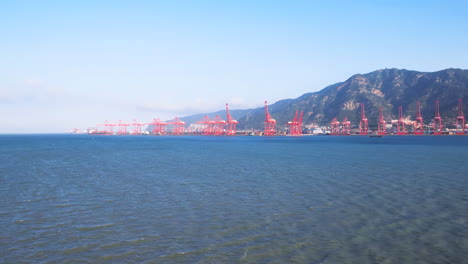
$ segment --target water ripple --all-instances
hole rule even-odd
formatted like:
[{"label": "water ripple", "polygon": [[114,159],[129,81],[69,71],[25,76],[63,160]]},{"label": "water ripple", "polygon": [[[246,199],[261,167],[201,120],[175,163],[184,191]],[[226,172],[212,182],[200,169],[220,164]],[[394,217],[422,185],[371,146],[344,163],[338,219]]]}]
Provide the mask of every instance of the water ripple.
[{"label": "water ripple", "polygon": [[306,263],[322,264],[339,263],[467,263],[468,219],[467,171],[468,137],[384,137],[377,143],[365,137],[311,137],[301,138],[279,137],[266,139],[259,137],[103,137],[56,135],[0,136],[0,145],[9,147],[0,149],[0,196],[0,226],[0,263]]}]

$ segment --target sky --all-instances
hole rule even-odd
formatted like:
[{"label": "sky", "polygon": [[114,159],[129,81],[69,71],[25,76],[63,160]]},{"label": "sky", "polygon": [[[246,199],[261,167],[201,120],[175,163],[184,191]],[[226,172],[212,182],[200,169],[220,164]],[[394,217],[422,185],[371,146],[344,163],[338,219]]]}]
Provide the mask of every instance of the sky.
[{"label": "sky", "polygon": [[305,93],[317,91],[331,84],[343,81],[357,73],[365,73],[384,68],[397,68],[421,71],[436,71],[448,68],[468,69],[468,1],[403,1],[398,0],[314,1],[237,0],[225,1],[144,1],[92,0],[68,1],[2,0],[0,4],[0,133],[60,133],[76,128],[83,130],[105,122],[132,121],[149,122],[154,118],[169,120],[176,116],[184,116],[221,110],[227,102],[232,109],[242,109],[262,106],[266,99],[270,104],[282,99],[298,97]]}]

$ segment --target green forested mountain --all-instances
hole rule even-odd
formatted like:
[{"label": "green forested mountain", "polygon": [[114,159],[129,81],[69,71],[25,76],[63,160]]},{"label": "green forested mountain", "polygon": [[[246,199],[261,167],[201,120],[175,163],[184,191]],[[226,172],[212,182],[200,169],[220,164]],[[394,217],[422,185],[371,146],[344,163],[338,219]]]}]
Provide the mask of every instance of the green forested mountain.
[{"label": "green forested mountain", "polygon": [[[436,72],[421,72],[397,69],[384,69],[364,74],[355,74],[345,81],[331,85],[317,92],[305,94],[295,99],[289,99],[278,101],[270,106],[270,113],[277,121],[278,125],[283,125],[293,119],[296,110],[304,111],[304,124],[316,123],[321,124],[327,124],[336,116],[340,121],[346,116],[355,126],[359,122],[360,116],[359,104],[364,103],[367,116],[371,127],[377,125],[379,107],[383,107],[384,115],[386,120],[397,119],[399,106],[403,107],[404,116],[409,116],[414,120],[417,100],[421,102],[421,111],[426,124],[434,117],[435,108],[434,104],[435,100],[440,100],[440,112],[445,124],[450,124],[457,115],[458,98],[465,101],[464,110],[468,115],[468,70],[456,69],[448,69]],[[235,114],[239,122],[238,129],[262,128],[264,117],[263,108],[244,110],[236,110]],[[183,120],[191,121],[189,116]]]}]

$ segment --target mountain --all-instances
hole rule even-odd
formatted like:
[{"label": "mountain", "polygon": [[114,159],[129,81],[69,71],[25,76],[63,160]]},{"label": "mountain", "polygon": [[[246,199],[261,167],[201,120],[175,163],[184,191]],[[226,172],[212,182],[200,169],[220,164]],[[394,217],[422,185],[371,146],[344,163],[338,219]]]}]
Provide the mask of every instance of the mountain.
[{"label": "mountain", "polygon": [[[458,99],[463,99],[466,103],[464,107],[465,113],[468,106],[468,70],[456,69],[447,69],[435,72],[422,72],[399,69],[383,69],[365,74],[355,74],[345,81],[331,85],[317,92],[305,94],[295,99],[281,100],[269,106],[271,115],[276,120],[278,125],[282,126],[293,119],[296,110],[304,111],[304,124],[316,123],[324,125],[329,123],[336,116],[340,122],[346,116],[355,127],[360,121],[360,102],[365,104],[365,112],[371,127],[377,126],[378,112],[379,107],[383,108],[384,116],[387,121],[398,118],[398,107],[403,106],[403,115],[414,120],[416,111],[416,102],[421,101],[421,112],[426,124],[434,117],[435,108],[434,101],[440,100],[440,112],[444,122],[450,124],[457,114]],[[238,129],[262,129],[264,119],[264,109],[262,108],[243,110],[235,110],[231,112],[239,122]],[[215,113],[207,114],[211,117],[218,113],[224,118],[224,110]],[[191,118],[182,118],[185,122]],[[194,121],[201,119],[204,115],[197,115],[201,117]]]}]

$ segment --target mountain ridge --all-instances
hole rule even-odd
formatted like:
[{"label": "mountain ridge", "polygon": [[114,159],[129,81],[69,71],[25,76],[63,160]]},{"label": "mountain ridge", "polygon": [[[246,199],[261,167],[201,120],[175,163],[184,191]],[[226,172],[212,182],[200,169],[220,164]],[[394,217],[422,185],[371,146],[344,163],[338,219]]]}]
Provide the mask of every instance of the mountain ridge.
[{"label": "mountain ridge", "polygon": [[[307,93],[293,99],[282,99],[270,105],[270,113],[277,121],[278,126],[282,126],[293,119],[295,111],[304,111],[304,124],[315,123],[321,125],[327,124],[335,117],[341,121],[345,116],[356,126],[360,118],[359,104],[364,103],[368,119],[371,127],[376,126],[379,106],[383,108],[384,116],[388,123],[392,119],[396,119],[398,115],[398,107],[402,105],[405,116],[414,119],[416,111],[416,102],[421,101],[421,111],[426,124],[433,118],[435,109],[434,103],[436,99],[440,101],[440,112],[446,123],[450,123],[457,114],[458,99],[468,100],[468,70],[455,68],[450,68],[433,72],[421,72],[413,70],[390,68],[386,68],[363,74],[359,73],[353,75],[344,81],[329,85],[318,91]],[[264,113],[263,107],[242,110],[230,110],[233,117],[239,121],[238,129],[263,129]],[[189,123],[193,123],[205,115],[212,116],[219,114],[224,118],[225,112],[222,110],[212,113],[189,116],[181,119]]]}]

